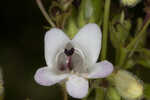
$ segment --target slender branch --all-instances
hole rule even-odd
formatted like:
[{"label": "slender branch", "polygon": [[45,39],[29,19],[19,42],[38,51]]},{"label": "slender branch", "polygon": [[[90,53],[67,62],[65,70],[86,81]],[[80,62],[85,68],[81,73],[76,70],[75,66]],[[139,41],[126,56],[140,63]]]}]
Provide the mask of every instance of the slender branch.
[{"label": "slender branch", "polygon": [[110,4],[111,0],[105,0],[105,4],[104,13],[104,19],[103,28],[103,32],[102,45],[102,51],[101,60],[102,60],[106,59],[107,47],[108,33],[108,24],[109,16],[110,8]]},{"label": "slender branch", "polygon": [[119,57],[117,66],[119,67],[123,66],[123,65],[125,62],[127,55],[127,50],[124,48],[120,48],[120,57]]},{"label": "slender branch", "polygon": [[52,27],[56,27],[54,23],[53,23],[51,19],[45,10],[45,9],[41,1],[42,0],[36,0],[37,3],[43,15],[48,22]]},{"label": "slender branch", "polygon": [[128,50],[133,49],[135,45],[145,33],[146,30],[150,23],[150,18],[147,22],[147,24],[146,22],[142,29],[139,33],[131,42],[127,47]]},{"label": "slender branch", "polygon": [[138,44],[141,37],[145,34],[147,33],[145,32],[150,23],[150,18],[145,24],[141,30],[138,34],[129,44],[125,50],[125,48],[121,48],[120,51],[120,58],[116,60],[118,60],[118,65],[116,66],[123,66],[124,63],[127,58],[128,56],[128,58],[131,57],[136,50],[136,48]]}]

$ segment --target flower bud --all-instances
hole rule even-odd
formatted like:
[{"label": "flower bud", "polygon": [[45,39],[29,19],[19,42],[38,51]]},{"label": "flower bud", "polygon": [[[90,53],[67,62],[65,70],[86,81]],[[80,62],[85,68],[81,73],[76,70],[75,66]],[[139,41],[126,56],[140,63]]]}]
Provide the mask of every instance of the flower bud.
[{"label": "flower bud", "polygon": [[68,21],[68,23],[66,31],[67,35],[72,39],[78,31],[78,29],[74,19],[72,18],[71,17]]},{"label": "flower bud", "polygon": [[124,98],[128,100],[133,100],[141,98],[141,97],[143,94],[143,86],[141,82],[133,75],[131,73],[124,70],[119,70],[114,76],[114,81],[116,88],[117,89],[119,94]]},{"label": "flower bud", "polygon": [[121,0],[121,2],[124,6],[128,6],[133,7],[134,6],[138,3],[139,3],[140,0]]},{"label": "flower bud", "polygon": [[79,9],[78,24],[79,27],[83,27],[86,23],[94,23],[99,24],[101,22],[102,18],[103,14],[102,16],[103,12],[102,13],[103,9],[102,7],[103,5],[103,0],[81,0],[81,4]]}]

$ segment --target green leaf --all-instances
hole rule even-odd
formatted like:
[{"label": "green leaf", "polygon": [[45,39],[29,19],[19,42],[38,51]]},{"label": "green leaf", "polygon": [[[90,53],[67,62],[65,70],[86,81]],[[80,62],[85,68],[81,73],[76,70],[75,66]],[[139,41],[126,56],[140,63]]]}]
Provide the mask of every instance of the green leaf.
[{"label": "green leaf", "polygon": [[125,46],[127,38],[128,38],[130,31],[131,26],[131,22],[129,20],[125,20],[123,24],[119,23],[116,21],[117,22],[112,22],[110,25],[110,38],[113,46],[116,48],[123,46]]},{"label": "green leaf", "polygon": [[78,13],[79,13],[78,16],[77,20],[78,24],[78,27],[81,28],[82,27],[87,23],[84,15],[85,3],[86,0],[82,0],[80,5]]},{"label": "green leaf", "polygon": [[78,29],[74,19],[72,18],[70,18],[68,22],[66,32],[68,36],[72,39],[78,31]]},{"label": "green leaf", "polygon": [[150,59],[143,58],[138,60],[137,59],[137,63],[147,68],[150,68]]},{"label": "green leaf", "polygon": [[100,24],[102,20],[103,14],[103,0],[82,0],[81,3],[79,10],[78,22],[79,28],[80,28],[86,24],[87,23],[95,23]]},{"label": "green leaf", "polygon": [[99,24],[99,21],[100,23],[103,19],[103,7],[104,3],[103,0],[91,0],[92,2],[91,1],[92,5],[93,6],[91,6],[93,10],[93,13],[92,11],[91,15],[89,19],[89,23],[95,23]]},{"label": "green leaf", "polygon": [[144,97],[148,100],[150,99],[150,84],[144,84]]},{"label": "green leaf", "polygon": [[136,63],[142,65],[143,67],[150,68],[150,50],[145,48],[141,49],[136,49],[138,53],[139,51],[139,56],[135,58]]},{"label": "green leaf", "polygon": [[131,68],[136,64],[134,60],[132,59],[128,59],[123,67],[126,69],[130,69]]},{"label": "green leaf", "polygon": [[141,48],[143,49],[140,49],[140,54],[141,52],[143,56],[143,53],[145,57],[146,55],[149,59],[150,57],[150,50],[145,48]]},{"label": "green leaf", "polygon": [[137,21],[136,30],[135,28],[135,33],[138,33],[141,29],[143,25],[143,19],[142,18],[138,18]]},{"label": "green leaf", "polygon": [[125,20],[124,17],[124,11],[120,12],[122,13],[115,15],[112,19],[112,23],[111,21],[109,29],[110,33],[110,37],[112,44],[115,48],[118,48],[126,46],[127,43],[126,42],[129,36],[131,27],[131,21],[128,19]]},{"label": "green leaf", "polygon": [[77,13],[75,9],[76,8],[72,8],[72,10],[71,15],[67,21],[67,23],[65,25],[65,34],[66,32],[68,36],[72,39],[78,31],[77,22],[76,24],[77,20],[76,19]]}]

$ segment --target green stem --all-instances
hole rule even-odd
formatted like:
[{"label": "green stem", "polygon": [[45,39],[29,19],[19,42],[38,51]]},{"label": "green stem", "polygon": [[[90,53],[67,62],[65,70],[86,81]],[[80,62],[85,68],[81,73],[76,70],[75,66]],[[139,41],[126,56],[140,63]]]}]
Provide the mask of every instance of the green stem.
[{"label": "green stem", "polygon": [[120,48],[120,56],[118,60],[118,65],[116,66],[122,67],[124,65],[127,55],[127,53],[126,48]]},{"label": "green stem", "polygon": [[62,86],[61,84],[63,94],[63,98],[65,99],[62,100],[68,100],[68,97],[66,89],[64,83]]},{"label": "green stem", "polygon": [[45,10],[43,5],[41,1],[42,0],[36,0],[37,3],[39,7],[45,18],[52,27],[56,27],[54,23],[53,23],[51,19]]},{"label": "green stem", "polygon": [[99,87],[95,89],[96,91],[96,95],[95,100],[104,100],[104,90],[101,88]]},{"label": "green stem", "polygon": [[101,54],[102,52],[101,59],[101,60],[105,60],[106,59],[107,47],[107,41],[108,37],[107,39],[108,35],[108,22],[109,18],[110,6],[111,0],[105,0],[104,14],[104,18],[103,27],[103,32],[102,45],[102,50]]},{"label": "green stem", "polygon": [[116,48],[115,53],[115,65],[118,65],[118,62],[120,58],[120,48]]},{"label": "green stem", "polygon": [[150,18],[139,33],[131,42],[127,47],[128,50],[130,50],[134,48],[135,44],[137,44],[137,43],[140,39],[146,32],[145,32],[150,23]]},{"label": "green stem", "polygon": [[148,22],[144,25],[142,29],[139,33],[133,40],[134,41],[130,41],[132,42],[126,47],[128,48],[121,48],[120,51],[120,59],[119,57],[118,61],[119,59],[117,67],[118,66],[123,66],[124,63],[127,58],[127,53],[129,58],[130,57],[134,54],[133,53],[135,50],[138,44],[138,42],[140,39],[146,32],[145,32],[147,28],[150,23],[150,20],[148,20]]}]

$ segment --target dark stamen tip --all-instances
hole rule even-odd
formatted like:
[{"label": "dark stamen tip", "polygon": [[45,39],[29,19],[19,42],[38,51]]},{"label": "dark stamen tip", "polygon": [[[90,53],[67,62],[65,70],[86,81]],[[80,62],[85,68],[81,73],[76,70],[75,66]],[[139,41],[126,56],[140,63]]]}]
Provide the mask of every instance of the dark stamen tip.
[{"label": "dark stamen tip", "polygon": [[67,56],[72,56],[74,52],[74,48],[72,48],[69,50],[65,49],[64,52]]}]

